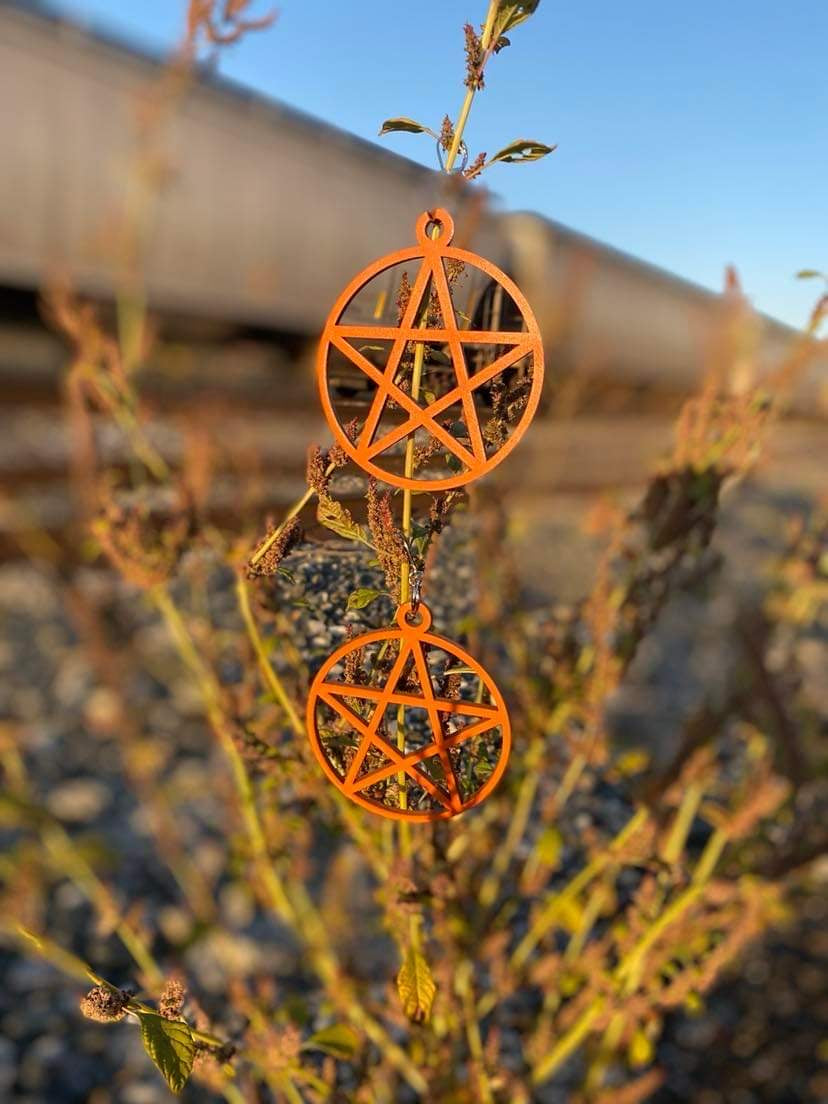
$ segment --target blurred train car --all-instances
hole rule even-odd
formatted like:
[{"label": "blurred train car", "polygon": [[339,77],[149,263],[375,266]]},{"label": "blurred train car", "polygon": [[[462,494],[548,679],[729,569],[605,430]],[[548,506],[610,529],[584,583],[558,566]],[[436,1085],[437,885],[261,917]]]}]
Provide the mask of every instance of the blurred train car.
[{"label": "blurred train car", "polygon": [[[598,375],[683,390],[694,384],[721,320],[721,297],[533,214],[495,214],[481,210],[470,189],[448,188],[445,177],[203,71],[167,115],[174,77],[161,80],[161,63],[64,21],[41,5],[1,2],[0,6],[0,131],[3,136],[3,171],[0,175],[0,286],[35,289],[63,270],[86,292],[106,296],[124,256],[123,216],[145,218],[151,224],[142,261],[150,303],[157,309],[298,334],[315,335],[340,287],[367,261],[412,239],[413,220],[424,208],[443,202],[458,212],[458,236],[515,275],[536,307],[560,367],[587,367]],[[756,319],[760,363],[773,364],[796,337],[790,329],[767,318]],[[825,377],[824,365],[799,387],[799,400],[812,410]],[[141,184],[151,175],[165,177],[159,201],[143,212]]]},{"label": "blurred train car", "polygon": [[[38,288],[56,271],[70,271],[75,285],[92,294],[110,295],[125,214],[153,220],[142,265],[152,306],[160,310],[262,326],[279,331],[311,334],[319,330],[329,306],[345,282],[370,259],[412,239],[418,213],[444,199],[440,177],[418,165],[219,79],[206,71],[181,92],[160,63],[45,14],[0,1],[0,130],[3,135],[3,171],[0,175],[0,284]],[[508,245],[491,218],[480,224],[471,211],[466,233],[474,231],[475,245],[502,262]],[[148,212],[137,212],[143,182],[152,174],[165,177],[157,204]]]}]

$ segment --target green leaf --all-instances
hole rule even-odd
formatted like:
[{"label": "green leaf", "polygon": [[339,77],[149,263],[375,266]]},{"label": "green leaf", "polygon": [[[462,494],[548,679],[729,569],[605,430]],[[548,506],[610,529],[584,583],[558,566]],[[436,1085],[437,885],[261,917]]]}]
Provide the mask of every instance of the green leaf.
[{"label": "green leaf", "polygon": [[620,755],[614,764],[615,769],[623,778],[631,777],[640,773],[649,766],[650,761],[650,757],[647,751],[640,749],[631,748]]},{"label": "green leaf", "polygon": [[536,844],[536,850],[538,858],[544,865],[554,869],[559,865],[563,844],[561,833],[556,826],[549,826],[541,833]]},{"label": "green leaf", "polygon": [[409,947],[397,977],[397,988],[406,1017],[417,1023],[423,1023],[429,1019],[436,989],[436,985],[428,963],[423,954],[413,947]]},{"label": "green leaf", "polygon": [[351,1027],[345,1024],[336,1024],[322,1029],[311,1036],[302,1046],[302,1050],[318,1050],[341,1059],[350,1059],[355,1055],[359,1042],[359,1037]]},{"label": "green leaf", "polygon": [[347,610],[357,610],[364,609],[377,598],[381,596],[384,592],[369,588],[358,588],[349,595],[347,602]]},{"label": "green leaf", "polygon": [[140,1022],[141,1037],[145,1050],[161,1073],[173,1093],[179,1094],[189,1078],[193,1065],[195,1049],[190,1027],[184,1020],[169,1020],[157,1013],[140,1011],[136,1013]]},{"label": "green leaf", "polygon": [[538,8],[540,0],[523,0],[523,2],[513,2],[513,0],[503,0],[494,21],[492,38],[495,42],[508,31],[526,21]]},{"label": "green leaf", "polygon": [[427,133],[436,139],[438,136],[435,132],[426,126],[408,117],[395,117],[384,121],[379,131],[379,136],[383,136],[392,132]]},{"label": "green leaf", "polygon": [[628,1063],[634,1069],[644,1067],[652,1062],[654,1055],[654,1049],[652,1043],[643,1029],[638,1028],[633,1035],[628,1046]]},{"label": "green leaf", "polygon": [[422,558],[424,557],[430,537],[430,533],[424,533],[411,540],[411,546],[416,555]]},{"label": "green leaf", "polygon": [[796,279],[810,279],[819,277],[823,274],[817,270],[809,269],[804,269],[796,272]]},{"label": "green leaf", "polygon": [[340,502],[328,497],[319,498],[317,509],[317,519],[324,526],[338,535],[351,540],[355,540],[369,544],[364,528],[355,522],[349,512]]},{"label": "green leaf", "polygon": [[517,139],[496,153],[486,164],[492,164],[498,161],[509,163],[529,162],[539,159],[554,151],[558,147],[555,145],[551,146],[533,140]]}]

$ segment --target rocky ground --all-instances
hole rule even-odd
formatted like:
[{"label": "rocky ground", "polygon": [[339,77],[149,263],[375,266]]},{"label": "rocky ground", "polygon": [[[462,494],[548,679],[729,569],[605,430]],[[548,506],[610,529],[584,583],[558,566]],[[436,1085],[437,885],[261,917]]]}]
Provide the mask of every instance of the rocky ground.
[{"label": "rocky ground", "polygon": [[[0,715],[4,733],[19,741],[30,771],[33,796],[89,846],[124,900],[144,899],[159,920],[159,949],[186,944],[186,918],[176,904],[177,888],[148,845],[146,814],[125,777],[122,749],[106,720],[111,704],[79,646],[61,582],[55,572],[18,562],[0,566]],[[661,1104],[681,1101],[783,1104],[828,1099],[828,1086],[814,1061],[826,1008],[819,961],[825,953],[826,909],[808,899],[791,925],[752,950],[738,970],[722,982],[700,1014],[673,1017],[659,1045],[658,1058],[668,1077],[654,1099]],[[124,1025],[106,1028],[82,1019],[77,1010],[78,988],[49,965],[6,949],[0,952],[3,974],[0,998],[0,1098],[27,1104],[151,1104],[168,1099],[140,1046],[137,1032]],[[168,758],[166,782],[180,803],[183,843],[207,872],[222,861],[223,848],[216,836],[223,767],[205,737],[192,687],[154,675],[171,664],[170,644],[149,607],[104,570],[81,569],[75,584],[105,611],[110,626],[145,662],[129,674],[128,697],[139,706]],[[290,615],[297,646],[312,666],[344,638],[346,625],[384,624],[391,610],[385,599],[363,612],[343,613],[348,594],[357,587],[380,584],[367,556],[331,544],[292,556],[285,564],[293,578],[280,583],[280,602]],[[218,907],[232,938],[215,928],[182,957],[206,1011],[217,1010],[229,974],[278,973],[286,993],[304,993],[294,951],[284,934],[258,924],[250,894],[235,881],[221,890]],[[659,647],[643,659],[617,712],[618,731],[662,702],[652,732],[664,734],[665,717],[685,708],[693,692],[676,674],[676,658],[684,655],[687,611],[680,602],[670,609]],[[46,920],[53,937],[90,961],[109,979],[125,985],[131,967],[116,942],[96,928],[88,903],[71,883],[63,880],[44,902],[31,901],[34,919]],[[468,536],[460,526],[429,577],[427,596],[440,631],[455,632],[475,600],[475,569],[462,547]],[[626,818],[626,802],[610,786],[577,797],[568,806],[563,833],[576,839],[586,817],[600,819],[611,830]],[[217,573],[211,583],[211,617],[229,624],[234,616],[229,574]],[[702,679],[712,659],[696,654],[683,667]],[[187,1088],[184,1099],[207,1101],[205,1089]],[[5,826],[6,844],[14,842],[13,825]],[[378,964],[387,952],[380,941],[375,949]]]}]

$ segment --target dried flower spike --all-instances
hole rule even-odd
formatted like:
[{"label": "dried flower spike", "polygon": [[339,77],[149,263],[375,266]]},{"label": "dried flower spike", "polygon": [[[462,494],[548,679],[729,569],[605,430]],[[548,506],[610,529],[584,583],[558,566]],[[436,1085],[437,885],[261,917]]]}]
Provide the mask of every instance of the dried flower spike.
[{"label": "dried flower spike", "polygon": [[186,990],[180,979],[174,977],[169,979],[165,985],[160,997],[158,1006],[159,1014],[168,1019],[176,1019],[180,1017],[186,995]]},{"label": "dried flower spike", "polygon": [[288,520],[279,532],[274,525],[268,526],[268,532],[264,541],[260,543],[259,548],[267,545],[265,553],[259,556],[257,551],[248,564],[248,573],[249,577],[274,575],[285,556],[298,544],[302,537],[302,529],[298,519],[294,517]]},{"label": "dried flower spike", "polygon": [[464,27],[464,46],[466,58],[466,69],[465,86],[471,90],[478,91],[483,89],[485,85],[483,71],[484,54],[480,37],[476,32],[471,24],[467,23]]}]

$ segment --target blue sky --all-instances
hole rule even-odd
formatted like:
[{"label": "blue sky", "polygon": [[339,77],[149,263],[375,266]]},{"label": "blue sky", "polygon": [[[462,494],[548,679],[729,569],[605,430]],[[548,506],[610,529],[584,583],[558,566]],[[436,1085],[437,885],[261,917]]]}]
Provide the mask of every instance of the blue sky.
[{"label": "blue sky", "polygon": [[[519,136],[558,144],[558,151],[538,163],[496,166],[483,179],[509,209],[531,209],[711,288],[720,289],[724,265],[734,263],[755,306],[794,325],[803,324],[818,288],[793,276],[800,267],[828,269],[828,2],[801,0],[784,5],[770,0],[671,0],[597,0],[565,3],[543,0],[535,17],[511,34],[512,46],[491,61],[485,90],[476,99],[467,133],[470,150],[493,152]],[[408,115],[437,128],[445,112],[455,116],[463,96],[462,24],[484,19],[486,0],[278,0],[279,16],[274,27],[224,52],[220,68],[230,78],[433,167],[433,143],[423,136],[399,135],[377,139],[378,124],[389,115]],[[171,47],[180,36],[185,0],[61,0],[61,10],[157,51]]]}]

